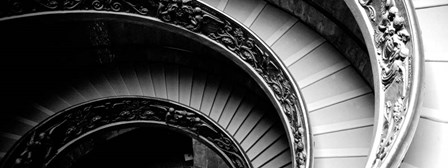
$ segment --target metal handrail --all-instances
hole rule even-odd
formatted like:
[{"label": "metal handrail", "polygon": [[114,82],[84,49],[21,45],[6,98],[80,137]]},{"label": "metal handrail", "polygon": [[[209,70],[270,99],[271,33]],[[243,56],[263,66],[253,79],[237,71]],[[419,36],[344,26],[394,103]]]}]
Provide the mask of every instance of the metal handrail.
[{"label": "metal handrail", "polygon": [[86,152],[79,152],[75,155],[70,154],[73,149],[78,149],[79,144],[85,141],[90,141],[91,137],[105,130],[114,130],[138,126],[143,127],[160,126],[169,128],[194,138],[204,143],[220,155],[227,164],[233,168],[252,168],[250,162],[244,151],[238,144],[236,140],[214,121],[209,117],[198,111],[190,107],[169,100],[151,97],[139,96],[118,96],[97,99],[82,103],[65,109],[42,122],[24,135],[6,156],[0,167],[54,167],[54,164],[58,164],[62,158],[68,158],[73,162],[80,158],[79,154],[83,155],[87,153],[89,149],[82,149]]}]

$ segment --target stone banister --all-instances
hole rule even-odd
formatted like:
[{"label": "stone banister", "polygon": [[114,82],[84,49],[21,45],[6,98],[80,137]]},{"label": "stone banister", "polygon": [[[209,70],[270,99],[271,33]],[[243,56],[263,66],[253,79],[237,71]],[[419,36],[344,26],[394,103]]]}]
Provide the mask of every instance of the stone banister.
[{"label": "stone banister", "polygon": [[419,100],[422,88],[423,62],[424,58],[423,53],[422,41],[414,8],[411,1],[407,0],[345,0],[346,4],[348,5],[356,19],[361,29],[370,57],[374,79],[375,97],[375,122],[373,140],[367,163],[365,168],[395,168],[399,167],[409,147],[418,124],[420,102]]}]

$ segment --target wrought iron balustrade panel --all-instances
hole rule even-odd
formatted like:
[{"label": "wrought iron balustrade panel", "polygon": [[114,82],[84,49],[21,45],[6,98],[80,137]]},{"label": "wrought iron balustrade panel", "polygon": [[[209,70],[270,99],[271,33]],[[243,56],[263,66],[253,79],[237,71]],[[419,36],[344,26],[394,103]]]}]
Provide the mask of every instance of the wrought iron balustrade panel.
[{"label": "wrought iron balustrade panel", "polygon": [[183,105],[165,100],[147,97],[113,97],[88,102],[69,108],[58,113],[37,126],[20,139],[11,152],[7,155],[2,163],[1,167],[15,167],[19,168],[30,167],[45,167],[52,164],[53,161],[68,148],[72,146],[77,142],[91,134],[120,125],[133,124],[150,125],[154,122],[158,122],[181,131],[202,141],[223,156],[223,159],[229,163],[231,167],[238,168],[251,168],[249,160],[242,149],[229,133],[228,133],[209,118],[197,111]]}]

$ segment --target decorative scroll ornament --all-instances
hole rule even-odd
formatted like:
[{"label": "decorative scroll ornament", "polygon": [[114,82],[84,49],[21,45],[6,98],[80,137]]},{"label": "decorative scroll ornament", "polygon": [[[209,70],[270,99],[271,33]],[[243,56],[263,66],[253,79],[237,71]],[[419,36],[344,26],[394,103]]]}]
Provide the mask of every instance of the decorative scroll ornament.
[{"label": "decorative scroll ornament", "polygon": [[374,38],[376,45],[376,49],[379,66],[381,69],[381,77],[382,89],[381,94],[385,94],[385,101],[384,106],[385,112],[380,112],[384,118],[384,123],[382,123],[382,130],[380,143],[376,150],[376,158],[371,167],[380,167],[382,163],[391,150],[402,127],[404,118],[406,117],[409,98],[408,90],[410,85],[409,80],[411,78],[410,69],[411,55],[407,44],[410,40],[410,34],[406,28],[406,21],[404,16],[402,16],[395,0],[382,0],[379,5],[381,15],[376,15],[375,9],[372,4],[372,0],[359,0],[360,4],[368,10],[370,19],[375,28]]},{"label": "decorative scroll ornament", "polygon": [[157,12],[158,18],[165,22],[171,23],[182,26],[192,31],[198,31],[201,27],[202,22],[204,15],[204,13],[200,7],[195,7],[191,6],[191,1],[189,0],[183,0],[175,1],[163,0],[159,2],[158,10]]},{"label": "decorative scroll ornament", "polygon": [[24,137],[15,148],[15,149],[8,159],[15,163],[5,163],[11,167],[23,168],[28,167],[43,167],[48,166],[51,162],[61,151],[61,147],[71,142],[90,131],[116,123],[124,123],[132,121],[153,121],[162,122],[169,126],[183,130],[211,142],[213,146],[224,153],[233,167],[238,168],[248,168],[249,164],[245,158],[244,151],[238,147],[237,143],[211,120],[197,112],[184,107],[160,100],[144,98],[111,98],[108,99],[96,101],[82,105],[63,111],[56,116],[38,126]]},{"label": "decorative scroll ornament", "polygon": [[223,26],[219,28],[217,32],[208,34],[210,38],[224,45],[228,49],[236,54],[243,60],[255,69],[255,70],[264,80],[270,87],[274,93],[277,100],[280,103],[282,112],[288,117],[290,127],[293,132],[295,156],[296,160],[296,165],[300,165],[300,167],[305,167],[306,157],[307,157],[304,143],[304,129],[301,121],[298,116],[298,100],[295,94],[294,95],[291,81],[286,79],[286,75],[281,70],[271,59],[272,57],[257,44],[255,42],[254,38],[247,36],[245,32],[240,28],[233,26],[228,22],[225,22]]},{"label": "decorative scroll ornament", "polygon": [[359,0],[359,2],[361,5],[363,7],[367,9],[368,9],[369,13],[369,17],[372,21],[376,21],[376,13],[375,9],[371,4],[372,0]]},{"label": "decorative scroll ornament", "polygon": [[0,13],[0,17],[47,11],[63,10],[90,10],[132,13],[151,17],[155,17],[166,23],[179,26],[196,33],[204,35],[214,41],[221,44],[249,66],[260,76],[267,86],[269,91],[274,94],[275,104],[280,106],[281,114],[286,125],[290,130],[288,135],[293,145],[291,150],[294,152],[293,163],[296,167],[302,167],[309,166],[307,152],[311,149],[307,149],[310,145],[309,139],[311,139],[308,127],[304,124],[306,119],[306,112],[301,107],[301,101],[298,97],[298,90],[295,90],[293,81],[287,74],[287,70],[283,68],[280,62],[275,59],[270,50],[244,27],[215,10],[195,0],[151,0],[145,1],[129,0],[40,0],[10,0],[6,6],[8,6],[6,12]]}]

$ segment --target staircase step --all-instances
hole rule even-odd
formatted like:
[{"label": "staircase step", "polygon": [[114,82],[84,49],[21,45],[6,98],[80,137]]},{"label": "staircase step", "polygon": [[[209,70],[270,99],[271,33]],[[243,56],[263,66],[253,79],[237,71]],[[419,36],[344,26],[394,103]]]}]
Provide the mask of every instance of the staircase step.
[{"label": "staircase step", "polygon": [[344,158],[317,158],[314,160],[315,166],[315,167],[322,168],[357,168],[364,167],[366,162],[367,162],[367,157],[346,157]]},{"label": "staircase step", "polygon": [[165,66],[166,78],[166,85],[168,99],[175,101],[179,101],[179,67],[176,65],[167,65]]},{"label": "staircase step", "polygon": [[165,67],[160,63],[156,63],[158,64],[153,64],[150,66],[150,70],[153,81],[155,93],[155,96],[160,98],[167,99],[167,93],[165,73]]},{"label": "staircase step", "polygon": [[274,144],[273,144],[264,150],[262,153],[258,154],[255,158],[251,158],[253,166],[255,167],[259,167],[274,159],[280,155],[285,152],[288,153],[289,153],[289,147],[288,142],[286,136],[284,136],[277,140]]},{"label": "staircase step", "polygon": [[219,87],[219,88],[213,104],[210,115],[209,116],[216,121],[219,121],[219,117],[221,116],[224,109],[226,105],[229,100],[230,96],[232,92],[232,87],[230,84],[224,83]]},{"label": "staircase step", "polygon": [[266,1],[252,0],[229,0],[225,9],[224,12],[237,20],[245,25],[249,27],[255,20],[261,12],[266,5]]},{"label": "staircase step", "polygon": [[185,104],[185,105],[189,105],[190,103],[191,94],[192,90],[193,72],[193,70],[189,68],[187,68],[181,67],[180,70],[179,79],[179,102]]},{"label": "staircase step", "polygon": [[279,29],[287,29],[283,26],[290,26],[294,25],[290,23],[294,22],[294,23],[298,20],[293,16],[292,16],[285,12],[271,5],[267,5],[258,16],[257,18],[250,27],[250,29],[256,33],[261,39],[265,41],[269,39],[269,37],[273,36]]}]

